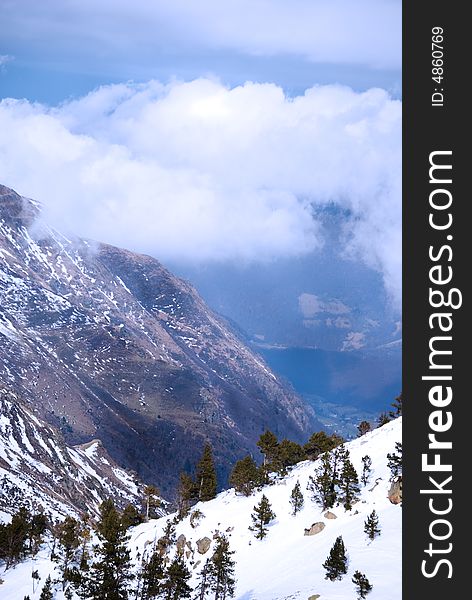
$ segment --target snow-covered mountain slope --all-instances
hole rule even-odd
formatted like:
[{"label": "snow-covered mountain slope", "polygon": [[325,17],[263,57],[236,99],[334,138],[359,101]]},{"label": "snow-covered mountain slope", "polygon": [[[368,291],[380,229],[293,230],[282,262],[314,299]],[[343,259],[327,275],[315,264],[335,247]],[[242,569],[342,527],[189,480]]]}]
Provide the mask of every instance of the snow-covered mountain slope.
[{"label": "snow-covered mountain slope", "polygon": [[13,393],[0,389],[0,516],[0,520],[5,520],[22,505],[43,510],[54,518],[62,518],[67,514],[78,515],[85,512],[91,515],[96,514],[99,504],[110,496],[121,506],[140,502],[140,483],[134,475],[118,467],[107,454],[99,440],[94,440],[87,444],[73,447],[66,445],[60,432],[40,419],[32,410],[23,405]]},{"label": "snow-covered mountain slope", "polygon": [[99,437],[115,461],[138,472],[143,479],[157,483],[164,494],[172,495],[180,470],[193,464],[205,441],[211,439],[223,484],[227,467],[247,451],[256,451],[255,442],[267,426],[281,436],[301,441],[319,427],[311,409],[269,369],[226,321],[210,310],[191,285],[172,275],[155,259],[110,246],[66,237],[40,223],[40,206],[0,185],[0,380],[36,408],[47,422],[62,427],[69,443],[78,444]]},{"label": "snow-covered mountain slope", "polygon": [[[361,458],[368,454],[372,460],[371,480],[362,490],[360,499],[348,513],[340,505],[331,509],[337,519],[325,519],[324,512],[310,498],[310,494],[305,488],[318,463],[308,461],[298,464],[291,473],[276,484],[265,488],[250,497],[237,496],[233,490],[222,492],[215,500],[197,505],[205,516],[196,527],[192,528],[189,516],[177,525],[176,534],[185,536],[186,563],[193,571],[192,585],[196,584],[197,576],[204,562],[212,553],[214,545],[213,536],[216,531],[225,532],[235,553],[237,586],[235,598],[239,600],[309,600],[318,594],[321,600],[354,600],[357,596],[351,577],[357,569],[366,574],[373,587],[368,600],[401,600],[401,506],[391,504],[387,497],[390,485],[386,454],[395,450],[395,442],[401,441],[401,422],[400,418],[346,445],[357,471],[361,472]],[[29,593],[31,600],[39,597],[39,591],[32,595],[31,560],[1,575],[6,582],[0,587],[0,594],[3,600],[16,600]],[[162,535],[167,518],[160,518],[132,529],[129,546],[134,556],[147,552]],[[326,559],[336,537],[342,535],[349,556],[348,573],[339,582],[326,580],[322,564]],[[263,493],[268,497],[276,516],[264,541],[256,540],[248,527],[251,523],[251,512]],[[298,479],[305,497],[304,509],[294,517],[290,513],[289,496]],[[370,542],[364,532],[364,522],[373,509],[378,513],[382,534]],[[34,563],[34,568],[39,570],[43,582],[53,568],[45,548]],[[303,531],[316,522],[322,522],[326,526],[318,535],[306,536]],[[207,536],[212,543],[204,555],[198,553],[197,542]],[[63,595],[58,586],[56,600],[63,600]]]}]

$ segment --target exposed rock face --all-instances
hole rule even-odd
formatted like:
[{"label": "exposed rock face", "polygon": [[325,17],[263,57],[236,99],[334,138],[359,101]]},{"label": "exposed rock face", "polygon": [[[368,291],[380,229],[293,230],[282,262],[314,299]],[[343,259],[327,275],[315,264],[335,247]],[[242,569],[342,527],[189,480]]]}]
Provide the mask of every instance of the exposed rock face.
[{"label": "exposed rock face", "polygon": [[316,600],[321,597],[320,596],[319,594],[315,594],[311,595],[308,599],[309,600]]},{"label": "exposed rock face", "polygon": [[394,504],[400,504],[402,501],[402,477],[400,476],[393,481],[389,490],[388,495],[388,499]]},{"label": "exposed rock face", "polygon": [[317,534],[324,530],[325,526],[326,525],[322,522],[317,522],[313,524],[312,523],[311,527],[304,530],[304,535],[307,536],[312,536]]},{"label": "exposed rock face", "polygon": [[325,514],[324,512],[324,517],[329,520],[333,520],[338,518],[337,517],[333,512],[329,511],[328,510]]},{"label": "exposed rock face", "polygon": [[[217,465],[230,465],[245,453],[255,451],[255,443],[261,431],[268,427],[280,436],[301,441],[319,426],[306,404],[274,376],[261,357],[255,354],[225,320],[212,312],[189,284],[173,276],[157,260],[114,247],[78,239],[72,241],[39,223],[39,206],[0,185],[0,381],[21,394],[45,420],[62,428],[68,442],[76,445],[98,437],[115,461],[136,471],[146,481],[156,483],[165,494],[172,495],[178,474],[186,465],[193,464],[207,438],[213,443]],[[221,484],[228,473],[220,466]]]},{"label": "exposed rock face", "polygon": [[196,542],[198,552],[201,554],[205,554],[209,549],[211,545],[211,539],[206,536],[196,541],[198,542]]},{"label": "exposed rock face", "polygon": [[33,411],[20,402],[16,395],[4,389],[0,389],[0,510],[11,513],[24,503],[31,507],[42,507],[54,516],[64,516],[72,511],[78,515],[82,513],[97,514],[100,503],[110,496],[121,507],[131,502],[137,504],[140,500],[140,484],[132,473],[127,473],[114,463],[99,440],[93,440],[87,444],[71,447],[65,444],[63,437],[57,429],[41,420]]}]

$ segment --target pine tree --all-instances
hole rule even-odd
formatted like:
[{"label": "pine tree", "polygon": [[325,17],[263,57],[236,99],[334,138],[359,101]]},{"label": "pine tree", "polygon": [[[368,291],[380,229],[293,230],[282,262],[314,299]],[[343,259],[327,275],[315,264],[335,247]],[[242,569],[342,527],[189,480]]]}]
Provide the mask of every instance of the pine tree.
[{"label": "pine tree", "polygon": [[352,503],[358,498],[359,492],[359,482],[357,473],[352,463],[349,458],[349,453],[347,450],[343,460],[343,464],[340,479],[340,495],[339,499],[343,503],[345,510],[352,510]]},{"label": "pine tree", "polygon": [[196,593],[193,600],[204,600],[210,592],[209,585],[209,579],[210,559],[207,559],[204,565],[199,574],[197,587],[194,590]]},{"label": "pine tree", "polygon": [[379,520],[376,512],[375,508],[370,515],[369,514],[364,524],[364,531],[368,536],[370,540],[374,540],[374,538],[380,534]]},{"label": "pine tree", "polygon": [[235,488],[236,492],[240,493],[246,496],[250,496],[260,480],[260,472],[255,462],[251,456],[247,455],[246,457],[236,463],[230,475],[229,483]]},{"label": "pine tree", "polygon": [[5,568],[7,569],[17,562],[25,557],[28,551],[27,542],[29,535],[31,524],[31,515],[25,507],[20,507],[17,512],[13,515],[9,524],[5,525],[2,524],[0,528],[0,539],[1,543],[0,550],[0,556],[5,562]]},{"label": "pine tree", "polygon": [[278,454],[279,446],[277,437],[274,433],[267,429],[260,437],[257,443],[257,445],[263,455],[263,464],[269,466],[277,465],[278,460]]},{"label": "pine tree", "polygon": [[179,483],[177,493],[178,515],[179,519],[183,519],[188,513],[192,504],[198,500],[198,490],[194,481],[188,473],[180,472]]},{"label": "pine tree", "polygon": [[336,434],[328,435],[323,430],[312,434],[308,441],[304,446],[306,458],[310,460],[315,460],[322,454],[333,450],[344,442],[343,438]]},{"label": "pine tree", "polygon": [[396,418],[402,415],[402,393],[400,393],[395,399],[395,400],[391,405],[394,410],[389,412],[389,416],[392,418]]},{"label": "pine tree", "polygon": [[46,516],[43,512],[40,512],[32,515],[29,523],[28,540],[28,551],[34,555],[38,552],[42,539],[43,534],[47,531],[48,525],[48,520]]},{"label": "pine tree", "polygon": [[378,427],[381,427],[391,421],[391,419],[387,413],[386,412],[382,412],[378,418]]},{"label": "pine tree", "polygon": [[217,485],[217,479],[211,444],[205,444],[202,457],[197,465],[196,472],[196,484],[198,491],[198,499],[201,501],[208,501],[213,499],[216,497]]},{"label": "pine tree", "polygon": [[390,453],[386,455],[388,460],[387,464],[391,472],[390,481],[402,474],[402,442],[395,442],[395,453]]},{"label": "pine tree", "polygon": [[135,505],[128,503],[122,513],[121,518],[123,526],[126,529],[136,526],[144,522],[144,517]]},{"label": "pine tree", "polygon": [[347,573],[347,559],[345,547],[341,536],[338,536],[326,560],[323,565],[326,571],[325,579],[333,581],[342,579],[342,576]]},{"label": "pine tree", "polygon": [[163,584],[165,576],[165,568],[163,556],[158,551],[154,550],[149,559],[144,561],[143,564],[141,576],[142,582],[142,589],[141,600],[150,600],[159,596],[163,591]]},{"label": "pine tree", "polygon": [[336,481],[333,466],[332,456],[328,453],[324,453],[321,458],[321,463],[315,471],[315,475],[309,477],[309,482],[307,487],[312,493],[313,500],[321,505],[323,509],[333,508],[337,498],[336,487]]},{"label": "pine tree", "polygon": [[130,553],[127,546],[128,537],[120,516],[114,505],[113,501],[110,499],[103,502],[100,508],[100,519],[97,526],[97,533],[100,544],[94,548],[98,560],[92,564],[93,575],[90,579],[90,596],[92,600],[123,600],[127,599],[129,584],[134,577],[130,571]]},{"label": "pine tree", "polygon": [[45,581],[45,585],[43,587],[40,595],[39,600],[53,600],[52,581],[50,576],[48,574],[48,576]]},{"label": "pine tree", "polygon": [[158,518],[159,516],[158,510],[161,506],[161,502],[160,493],[157,487],[153,485],[147,485],[144,489],[144,498],[145,518],[147,522],[151,518]]},{"label": "pine tree", "polygon": [[304,502],[304,498],[303,494],[301,490],[300,481],[299,483],[298,479],[291,493],[290,502],[292,509],[292,513],[294,516],[302,509]]},{"label": "pine tree", "polygon": [[361,571],[356,570],[352,579],[352,582],[356,585],[359,599],[364,599],[367,595],[373,588],[366,576],[360,572]]},{"label": "pine tree", "polygon": [[214,600],[226,600],[226,598],[233,598],[235,593],[235,582],[234,575],[235,563],[231,556],[235,553],[230,550],[228,538],[224,535],[218,535],[216,539],[216,545],[214,553],[208,565],[208,576],[207,576],[209,588],[214,594]]},{"label": "pine tree", "polygon": [[254,507],[254,511],[250,516],[254,524],[248,528],[255,533],[255,538],[262,540],[267,534],[268,528],[266,527],[276,516],[274,512],[272,511],[270,503],[267,497],[263,495],[259,504]]},{"label": "pine tree", "polygon": [[369,422],[365,420],[362,420],[358,426],[358,437],[360,437],[371,431],[371,426]]},{"label": "pine tree", "polygon": [[302,446],[288,439],[283,439],[278,446],[277,461],[277,470],[283,475],[287,474],[287,469],[292,466],[305,459],[305,452]]},{"label": "pine tree", "polygon": [[59,567],[62,573],[63,579],[63,590],[64,590],[68,581],[70,581],[70,566],[75,557],[80,544],[80,539],[79,535],[80,525],[78,521],[71,516],[67,516],[64,521],[57,526],[58,544],[57,555],[57,559],[59,562]]},{"label": "pine tree", "polygon": [[166,600],[178,600],[186,598],[190,598],[192,590],[188,584],[188,580],[191,578],[191,574],[181,557],[176,556],[167,569],[166,576],[163,585],[163,589]]},{"label": "pine tree", "polygon": [[369,481],[372,470],[371,468],[372,464],[372,460],[369,455],[365,455],[362,459],[363,467],[361,477],[361,481],[364,486],[365,487]]}]

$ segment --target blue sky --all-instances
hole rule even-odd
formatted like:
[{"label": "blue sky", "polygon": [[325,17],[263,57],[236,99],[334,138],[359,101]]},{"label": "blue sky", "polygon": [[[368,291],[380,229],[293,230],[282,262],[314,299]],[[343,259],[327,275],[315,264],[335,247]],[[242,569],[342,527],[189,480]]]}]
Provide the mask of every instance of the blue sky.
[{"label": "blue sky", "polygon": [[320,250],[327,240],[319,212],[333,206],[346,216],[338,252],[381,273],[388,292],[399,307],[401,292],[401,3],[396,0],[43,0],[1,0],[0,9],[0,182],[42,202],[46,219],[59,229],[151,254],[163,260],[187,262],[237,261],[256,262],[301,256]]},{"label": "blue sky", "polygon": [[297,95],[315,84],[342,83],[360,91],[377,85],[398,96],[401,88],[401,3],[396,0],[198,0],[132,0],[3,0],[0,5],[2,71],[0,75],[1,95],[55,104],[70,97],[80,96],[100,85],[132,80],[138,82],[154,79],[166,82],[174,78],[189,80],[202,76],[217,76],[223,83],[232,86],[250,81],[277,83],[290,95]]}]

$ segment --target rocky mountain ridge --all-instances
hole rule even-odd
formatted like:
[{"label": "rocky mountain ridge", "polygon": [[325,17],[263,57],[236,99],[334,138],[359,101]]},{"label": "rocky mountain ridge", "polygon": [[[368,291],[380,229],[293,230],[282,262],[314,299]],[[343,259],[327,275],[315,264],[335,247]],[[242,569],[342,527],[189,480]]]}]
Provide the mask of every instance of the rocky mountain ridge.
[{"label": "rocky mountain ridge", "polygon": [[41,220],[40,205],[0,185],[0,382],[21,396],[46,421],[62,430],[69,444],[85,443],[98,437],[117,464],[135,470],[142,479],[159,484],[164,494],[173,494],[179,470],[191,468],[206,439],[212,442],[222,482],[234,460],[255,449],[255,442],[266,427],[273,429],[278,436],[302,441],[319,425],[310,409],[286,384],[280,382],[261,357],[247,347],[236,331],[225,320],[211,311],[190,284],[173,276],[155,259],[111,246],[80,239],[69,239],[46,226]]},{"label": "rocky mountain ridge", "polygon": [[0,388],[0,512],[8,516],[24,504],[32,511],[43,510],[51,519],[62,518],[68,514],[79,516],[84,513],[96,515],[101,502],[109,497],[114,498],[118,506],[124,507],[129,503],[137,505],[142,499],[142,485],[133,474],[118,467],[109,456],[99,440],[93,440],[88,444],[72,447],[65,444],[62,435],[53,427],[42,421],[12,393]]}]

